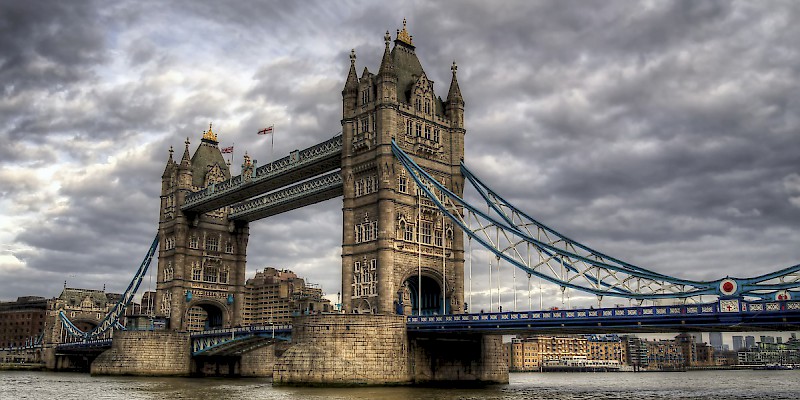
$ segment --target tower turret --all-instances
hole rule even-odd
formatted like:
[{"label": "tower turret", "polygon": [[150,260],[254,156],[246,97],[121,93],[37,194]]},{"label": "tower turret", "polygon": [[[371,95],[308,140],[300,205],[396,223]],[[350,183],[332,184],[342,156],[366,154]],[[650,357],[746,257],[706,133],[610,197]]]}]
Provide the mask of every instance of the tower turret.
[{"label": "tower turret", "polygon": [[346,82],[342,92],[343,98],[343,115],[349,115],[355,112],[358,87],[358,79],[355,65],[356,59],[355,49],[352,49],[350,55],[350,61],[351,63]]},{"label": "tower turret", "polygon": [[387,30],[385,36],[385,50],[378,73],[377,84],[378,84],[378,88],[377,92],[379,96],[378,100],[383,103],[389,103],[396,102],[397,98],[397,75],[395,71],[394,63],[391,54],[390,46],[391,36]]},{"label": "tower turret", "polygon": [[448,118],[454,123],[453,127],[460,128],[464,128],[463,121],[464,103],[457,80],[457,66],[454,60],[451,68],[452,74],[452,78],[445,107]]}]

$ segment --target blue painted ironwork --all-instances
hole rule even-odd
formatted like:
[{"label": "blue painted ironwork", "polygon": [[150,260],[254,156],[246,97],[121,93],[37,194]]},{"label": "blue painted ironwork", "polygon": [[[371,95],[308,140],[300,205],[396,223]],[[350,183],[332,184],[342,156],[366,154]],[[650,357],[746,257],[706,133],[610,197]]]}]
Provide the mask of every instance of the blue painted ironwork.
[{"label": "blue painted ironwork", "polygon": [[[296,150],[289,155],[271,163],[258,167],[252,177],[248,179],[239,174],[227,180],[188,194],[181,209],[185,211],[204,212],[229,205],[245,199],[309,177],[340,168],[340,161],[343,141],[341,134],[326,141],[302,150]],[[282,181],[276,178],[289,175],[296,171],[307,171],[299,176],[287,181]],[[259,188],[252,192],[248,189]],[[274,182],[274,186],[269,183]]]},{"label": "blue painted ironwork", "polygon": [[97,339],[114,328],[118,329],[121,325],[119,321],[124,314],[140,285],[142,280],[146,273],[158,246],[159,236],[156,235],[146,255],[128,286],[118,302],[104,317],[98,325],[91,332],[83,332],[72,323],[63,311],[60,311],[58,315],[63,327],[70,336],[86,341]]},{"label": "blue painted ironwork", "polygon": [[208,330],[191,334],[192,352],[192,356],[205,355],[218,355],[223,353],[227,355],[243,353],[278,340],[282,341],[286,341],[290,340],[291,334],[291,325],[255,325],[246,327],[222,329]]},{"label": "blue painted ironwork", "polygon": [[409,332],[432,332],[442,333],[465,332],[504,333],[527,332],[592,333],[625,332],[629,333],[644,332],[662,332],[671,330],[688,331],[701,331],[711,329],[723,329],[731,331],[786,330],[800,329],[800,301],[747,301],[740,299],[724,299],[713,303],[655,306],[620,307],[615,308],[554,310],[429,316],[407,316],[407,325]]},{"label": "blue painted ironwork", "polygon": [[417,165],[394,141],[392,151],[428,199],[447,217],[464,230],[467,235],[501,259],[531,275],[560,286],[563,290],[569,288],[601,296],[609,296],[640,300],[671,298],[678,298],[696,301],[703,295],[714,295],[722,297],[741,296],[745,295],[759,298],[780,293],[789,298],[797,298],[797,291],[800,287],[800,265],[754,278],[724,278],[712,281],[695,281],[677,278],[651,271],[613,258],[572,240],[528,216],[492,191],[462,164],[462,172],[469,182],[478,192],[487,204],[486,212],[460,198]]},{"label": "blue painted ironwork", "polygon": [[251,220],[260,219],[293,209],[341,196],[343,192],[343,184],[341,171],[335,171],[318,177],[286,188],[233,205],[230,210],[229,219],[234,220]]}]

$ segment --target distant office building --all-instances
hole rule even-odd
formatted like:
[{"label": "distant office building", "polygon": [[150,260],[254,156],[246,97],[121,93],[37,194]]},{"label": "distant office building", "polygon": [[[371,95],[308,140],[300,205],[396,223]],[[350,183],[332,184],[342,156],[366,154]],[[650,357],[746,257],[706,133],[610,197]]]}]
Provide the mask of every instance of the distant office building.
[{"label": "distant office building", "polygon": [[735,351],[739,351],[745,348],[744,340],[744,336],[732,336],[733,346],[733,350]]},{"label": "distant office building", "polygon": [[755,337],[753,336],[746,336],[745,339],[745,348],[748,349],[755,347],[756,345]]},{"label": "distant office building", "polygon": [[709,343],[714,349],[719,350],[723,350],[722,336],[722,332],[710,332],[709,335]]}]

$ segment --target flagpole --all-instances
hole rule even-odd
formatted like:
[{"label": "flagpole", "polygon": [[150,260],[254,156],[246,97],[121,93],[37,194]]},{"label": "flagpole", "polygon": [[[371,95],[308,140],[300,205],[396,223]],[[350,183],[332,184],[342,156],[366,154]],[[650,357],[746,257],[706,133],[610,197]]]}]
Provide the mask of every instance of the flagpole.
[{"label": "flagpole", "polygon": [[273,157],[274,151],[274,138],[275,134],[274,129],[274,125],[271,125],[270,128],[272,128],[271,131],[271,143],[270,160],[270,164],[273,160],[274,162],[274,155]]}]

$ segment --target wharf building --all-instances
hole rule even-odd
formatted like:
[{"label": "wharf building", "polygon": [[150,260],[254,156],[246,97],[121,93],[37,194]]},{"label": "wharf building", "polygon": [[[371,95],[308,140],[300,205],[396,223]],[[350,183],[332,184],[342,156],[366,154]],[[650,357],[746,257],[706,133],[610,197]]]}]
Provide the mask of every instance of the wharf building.
[{"label": "wharf building", "polygon": [[0,302],[0,348],[8,348],[24,346],[39,337],[43,331],[48,307],[48,301],[45,297],[31,296],[18,297],[16,301],[4,302]]},{"label": "wharf building", "polygon": [[737,355],[738,364],[763,366],[780,365],[788,366],[789,365],[800,365],[800,340],[792,338],[787,341],[782,343],[764,342],[759,342],[754,346],[743,351],[739,351]]}]

